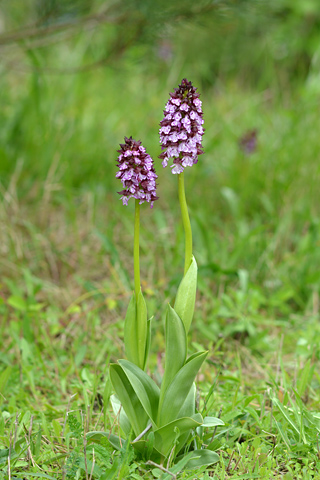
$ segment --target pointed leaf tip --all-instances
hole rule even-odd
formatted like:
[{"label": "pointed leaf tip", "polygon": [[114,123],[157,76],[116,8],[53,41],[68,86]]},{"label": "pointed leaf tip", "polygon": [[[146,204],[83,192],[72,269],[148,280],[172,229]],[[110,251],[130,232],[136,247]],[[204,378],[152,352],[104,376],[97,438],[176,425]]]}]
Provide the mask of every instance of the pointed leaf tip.
[{"label": "pointed leaf tip", "polygon": [[193,317],[196,297],[197,279],[197,265],[196,261],[194,257],[192,257],[192,261],[188,270],[184,276],[178,288],[177,294],[174,306],[175,311],[180,317],[183,322],[185,327],[186,333],[188,333]]}]

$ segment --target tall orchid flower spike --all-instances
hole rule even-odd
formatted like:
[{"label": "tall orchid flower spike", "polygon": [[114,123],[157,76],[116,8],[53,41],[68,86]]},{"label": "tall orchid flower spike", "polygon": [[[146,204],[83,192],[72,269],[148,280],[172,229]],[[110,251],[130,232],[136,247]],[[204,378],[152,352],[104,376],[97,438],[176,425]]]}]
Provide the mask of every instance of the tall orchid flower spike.
[{"label": "tall orchid flower spike", "polygon": [[145,369],[150,341],[150,321],[147,320],[147,311],[145,302],[141,291],[140,280],[139,243],[140,213],[140,203],[149,202],[152,209],[154,201],[158,199],[156,195],[156,181],[157,177],[154,167],[152,158],[146,152],[140,141],[125,137],[124,139],[125,143],[120,145],[118,161],[117,165],[119,169],[116,177],[121,179],[124,190],[118,192],[122,197],[123,205],[128,205],[128,199],[135,198],[134,248],[134,278],[135,290],[128,307],[125,322],[125,347],[127,358],[142,369]]},{"label": "tall orchid flower spike", "polygon": [[202,149],[202,137],[204,130],[202,126],[204,122],[201,101],[195,87],[187,79],[183,79],[178,88],[175,88],[173,93],[170,93],[170,97],[166,105],[164,112],[164,117],[160,124],[160,141],[163,152],[158,156],[162,161],[163,168],[167,166],[169,159],[173,159],[172,174],[179,174],[183,172],[185,167],[195,165],[198,160],[198,155],[204,153]]},{"label": "tall orchid flower spike", "polygon": [[159,157],[162,161],[163,168],[167,166],[169,159],[173,160],[172,171],[173,174],[178,174],[178,184],[179,198],[181,213],[185,234],[185,257],[184,274],[186,275],[192,261],[192,233],[185,193],[184,180],[184,168],[188,166],[192,166],[198,162],[198,155],[203,154],[202,143],[202,137],[204,132],[203,123],[202,103],[195,87],[187,79],[183,79],[179,87],[174,89],[165,107],[163,120],[160,123],[160,140],[162,151]]}]

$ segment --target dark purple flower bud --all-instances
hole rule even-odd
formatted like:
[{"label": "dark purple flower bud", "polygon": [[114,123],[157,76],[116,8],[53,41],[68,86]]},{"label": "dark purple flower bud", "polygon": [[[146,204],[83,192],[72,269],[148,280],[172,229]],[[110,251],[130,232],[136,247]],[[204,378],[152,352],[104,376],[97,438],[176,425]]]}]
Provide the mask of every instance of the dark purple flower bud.
[{"label": "dark purple flower bud", "polygon": [[116,177],[121,179],[124,189],[118,193],[122,196],[123,205],[127,205],[130,198],[138,199],[140,204],[148,201],[152,209],[153,203],[158,198],[156,195],[156,180],[157,176],[154,167],[152,158],[146,152],[145,148],[141,145],[141,141],[136,141],[131,138],[124,137],[125,143],[120,145],[121,149],[117,151],[119,154],[117,166],[119,167],[119,171],[116,175]]},{"label": "dark purple flower bud", "polygon": [[163,167],[166,167],[170,158],[173,158],[172,173],[175,174],[182,173],[185,167],[198,163],[198,155],[204,153],[202,149],[202,136],[204,132],[203,121],[202,103],[196,90],[198,90],[184,78],[178,88],[175,88],[174,93],[170,93],[170,97],[166,105],[164,112],[164,117],[160,124],[160,141],[163,152],[158,156],[162,161]]}]

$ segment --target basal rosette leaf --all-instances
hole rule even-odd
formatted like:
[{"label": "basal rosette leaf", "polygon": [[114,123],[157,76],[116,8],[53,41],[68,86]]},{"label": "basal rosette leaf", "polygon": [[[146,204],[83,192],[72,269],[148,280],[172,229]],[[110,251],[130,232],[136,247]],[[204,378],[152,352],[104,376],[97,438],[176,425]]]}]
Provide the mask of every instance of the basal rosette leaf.
[{"label": "basal rosette leaf", "polygon": [[[207,430],[208,429],[212,428],[216,428],[218,426],[222,426],[226,424],[221,420],[222,419],[216,417],[206,416],[203,420],[203,422],[201,426],[196,429],[196,431],[197,435],[201,438],[203,438],[204,434]],[[211,449],[209,445],[208,447],[210,449]]]},{"label": "basal rosette leaf", "polygon": [[169,305],[168,305],[166,317],[165,330],[166,343],[165,356],[165,365],[164,374],[161,386],[160,399],[160,409],[162,404],[165,395],[165,392],[175,376],[185,363],[187,352],[187,339],[185,329],[182,321],[173,308]]},{"label": "basal rosette leaf", "polygon": [[[192,417],[185,417],[177,419],[169,423],[154,431],[154,448],[165,457],[168,456],[173,446],[173,441],[175,437],[175,430],[179,428],[180,438],[184,434],[189,432],[192,429],[194,429],[201,425],[203,420],[201,414],[196,414]],[[183,445],[179,440],[177,446],[177,451],[179,451]]]},{"label": "basal rosette leaf", "polygon": [[[187,417],[193,417],[195,414],[196,391],[196,387],[195,383],[193,383],[189,392],[177,416],[178,418]],[[179,448],[177,452],[181,449],[188,439],[191,431],[187,431],[181,435],[179,439]]]},{"label": "basal rosette leaf", "polygon": [[145,352],[145,358],[144,360],[143,371],[146,367],[147,361],[150,349],[151,339],[151,324],[153,317],[151,317],[151,318],[147,320],[147,334]]},{"label": "basal rosette leaf", "polygon": [[178,413],[178,418],[183,417],[192,417],[195,413],[196,390],[196,386],[195,383],[193,383],[187,396],[181,408]]},{"label": "basal rosette leaf", "polygon": [[[188,461],[185,468],[190,469],[192,469],[216,463],[219,461],[219,455],[216,453],[206,449],[201,449],[203,450],[194,450],[192,453],[191,459]],[[184,455],[182,455],[178,457],[177,456],[176,461],[179,461],[183,459]]]},{"label": "basal rosette leaf", "polygon": [[208,352],[204,351],[193,355],[191,359],[188,359],[186,363],[178,372],[167,389],[161,406],[159,409],[158,420],[158,425],[161,426],[165,425],[170,422],[177,419],[177,417],[184,404],[185,400],[189,393],[196,376],[202,364],[206,357]]},{"label": "basal rosette leaf", "polygon": [[210,428],[211,427],[222,426],[226,424],[220,418],[216,417],[206,416],[203,421],[202,427]]},{"label": "basal rosette leaf", "polygon": [[146,304],[140,288],[138,299],[134,292],[129,303],[125,318],[124,339],[126,355],[129,361],[144,369],[146,362],[146,355],[147,345],[150,340],[148,337],[148,325]]},{"label": "basal rosette leaf", "polygon": [[136,436],[137,436],[146,428],[149,418],[130,382],[121,366],[117,364],[111,364],[109,369],[111,382],[118,398],[126,414]]},{"label": "basal rosette leaf", "polygon": [[161,461],[161,457],[159,453],[154,448],[154,435],[153,431],[149,431],[143,438],[138,440],[134,440],[131,444],[135,450],[137,452],[146,460],[150,459],[151,457],[155,462]]},{"label": "basal rosette leaf", "polygon": [[178,289],[174,306],[175,311],[181,319],[184,325],[186,333],[187,334],[189,330],[192,320],[194,312],[196,296],[197,280],[197,265],[196,261],[194,257],[192,257],[192,261],[189,268],[183,278],[180,284]]},{"label": "basal rosette leaf", "polygon": [[131,386],[152,423],[155,429],[157,427],[156,422],[157,418],[160,392],[159,388],[151,378],[141,369],[132,363],[126,360],[119,360],[119,363],[129,381]]}]

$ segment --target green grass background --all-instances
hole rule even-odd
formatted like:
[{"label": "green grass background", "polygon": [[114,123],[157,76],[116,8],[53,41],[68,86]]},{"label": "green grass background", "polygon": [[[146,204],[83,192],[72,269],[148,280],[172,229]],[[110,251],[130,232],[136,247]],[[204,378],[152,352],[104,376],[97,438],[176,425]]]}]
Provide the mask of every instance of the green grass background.
[{"label": "green grass background", "polygon": [[[202,472],[179,472],[177,478],[255,479],[320,479],[319,337],[320,235],[319,189],[320,11],[317,2],[247,2],[153,2],[142,1],[114,2],[26,2],[22,9],[18,1],[1,4],[0,135],[0,479],[46,478],[69,479],[98,478],[173,478],[136,460],[128,446],[117,455],[105,444],[94,450],[83,442],[85,431],[111,429],[118,434],[117,423],[109,407],[108,363],[124,356],[123,335],[124,316],[133,286],[133,204],[124,208],[117,193],[122,187],[115,178],[117,150],[125,135],[140,139],[156,161],[159,199],[152,210],[142,207],[141,232],[141,277],[150,315],[154,314],[151,372],[159,380],[164,346],[163,319],[165,304],[173,299],[183,272],[183,235],[177,196],[177,178],[161,167],[158,128],[169,93],[185,77],[194,82],[202,96],[205,123],[204,150],[197,165],[186,171],[186,188],[194,237],[194,252],[200,269],[196,310],[190,337],[191,352],[202,346],[211,352],[198,380],[201,407],[225,420],[225,428],[216,430],[213,448],[221,455],[220,463]],[[258,132],[257,150],[246,156],[238,146],[241,136],[254,127]],[[49,35],[29,36],[25,26],[47,28],[72,21],[77,25]],[[113,20],[92,24],[85,19],[106,8]],[[24,32],[23,38],[8,40],[9,32]]]}]

